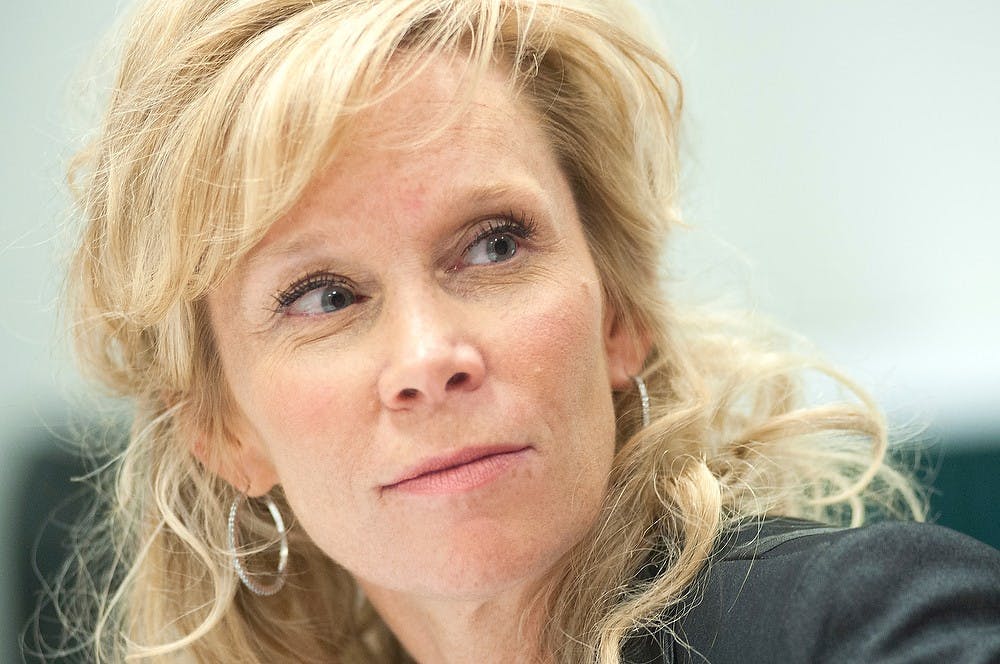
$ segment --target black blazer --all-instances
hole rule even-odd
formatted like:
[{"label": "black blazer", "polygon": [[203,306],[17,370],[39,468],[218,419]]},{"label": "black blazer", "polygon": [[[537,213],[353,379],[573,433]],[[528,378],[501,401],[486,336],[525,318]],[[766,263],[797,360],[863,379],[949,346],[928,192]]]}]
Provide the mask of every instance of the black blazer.
[{"label": "black blazer", "polygon": [[[855,529],[828,528],[809,522],[787,519],[771,519],[747,525],[726,537],[699,580],[699,595],[676,629],[678,639],[664,629],[642,632],[625,642],[622,659],[629,664],[696,664],[893,663],[1000,664],[1000,551],[943,527],[923,524],[888,522]],[[641,571],[640,578],[660,573],[653,562]]]}]

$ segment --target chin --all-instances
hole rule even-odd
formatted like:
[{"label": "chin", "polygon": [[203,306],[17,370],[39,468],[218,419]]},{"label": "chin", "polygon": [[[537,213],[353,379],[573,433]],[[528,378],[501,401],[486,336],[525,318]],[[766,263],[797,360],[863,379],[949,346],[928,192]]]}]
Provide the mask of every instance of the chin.
[{"label": "chin", "polygon": [[576,522],[559,524],[562,528],[540,527],[525,529],[516,523],[504,525],[486,520],[462,524],[461,530],[442,538],[425,538],[420,547],[400,547],[401,558],[396,559],[402,574],[393,574],[395,590],[446,599],[475,601],[488,599],[512,592],[529,592],[549,577],[560,560],[586,535],[598,510]]}]

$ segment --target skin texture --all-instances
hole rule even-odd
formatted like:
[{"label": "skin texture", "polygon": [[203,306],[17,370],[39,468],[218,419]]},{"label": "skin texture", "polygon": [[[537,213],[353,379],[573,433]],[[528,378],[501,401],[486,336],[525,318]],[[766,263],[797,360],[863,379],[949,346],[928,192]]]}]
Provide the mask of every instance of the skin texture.
[{"label": "skin texture", "polygon": [[[226,376],[238,407],[232,427],[240,443],[225,467],[214,468],[236,487],[258,496],[280,482],[298,521],[321,549],[351,573],[410,652],[420,661],[511,661],[513,643],[530,650],[531,635],[517,635],[517,620],[528,592],[593,524],[601,505],[614,451],[613,389],[627,389],[641,362],[635,341],[620,330],[607,308],[569,186],[537,121],[496,75],[482,80],[460,117],[441,131],[441,118],[454,109],[461,80],[457,70],[436,61],[406,86],[362,116],[349,146],[208,300],[211,318]],[[462,475],[444,492],[405,491],[393,484],[425,461],[486,444],[521,448],[498,464],[474,467],[489,480],[472,486]],[[356,296],[352,305],[325,314],[319,306],[324,282],[335,278]],[[475,241],[508,215],[534,228],[529,237],[498,233]],[[284,307],[275,299],[309,274],[321,286]],[[491,246],[507,250],[498,260],[486,250]]]}]

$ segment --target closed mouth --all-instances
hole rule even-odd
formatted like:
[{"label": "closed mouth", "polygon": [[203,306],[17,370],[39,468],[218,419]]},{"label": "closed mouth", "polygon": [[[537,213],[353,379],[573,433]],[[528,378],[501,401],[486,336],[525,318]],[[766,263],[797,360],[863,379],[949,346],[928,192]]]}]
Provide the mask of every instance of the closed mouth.
[{"label": "closed mouth", "polygon": [[436,493],[475,487],[514,462],[516,456],[528,450],[530,446],[505,446],[478,447],[468,448],[457,453],[430,459],[405,472],[399,478],[388,484],[381,487],[382,491],[399,489],[412,491],[418,493]]}]

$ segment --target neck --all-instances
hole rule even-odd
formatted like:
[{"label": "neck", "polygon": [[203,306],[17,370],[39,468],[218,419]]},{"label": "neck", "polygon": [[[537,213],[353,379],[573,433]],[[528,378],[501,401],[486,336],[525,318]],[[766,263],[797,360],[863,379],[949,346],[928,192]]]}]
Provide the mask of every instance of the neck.
[{"label": "neck", "polygon": [[545,660],[539,653],[539,637],[541,622],[530,604],[531,594],[525,589],[514,590],[488,599],[439,599],[422,597],[416,598],[380,588],[366,587],[366,594],[385,622],[413,658],[421,664],[444,664],[471,662],[487,664],[516,661],[528,664],[541,664]]}]

